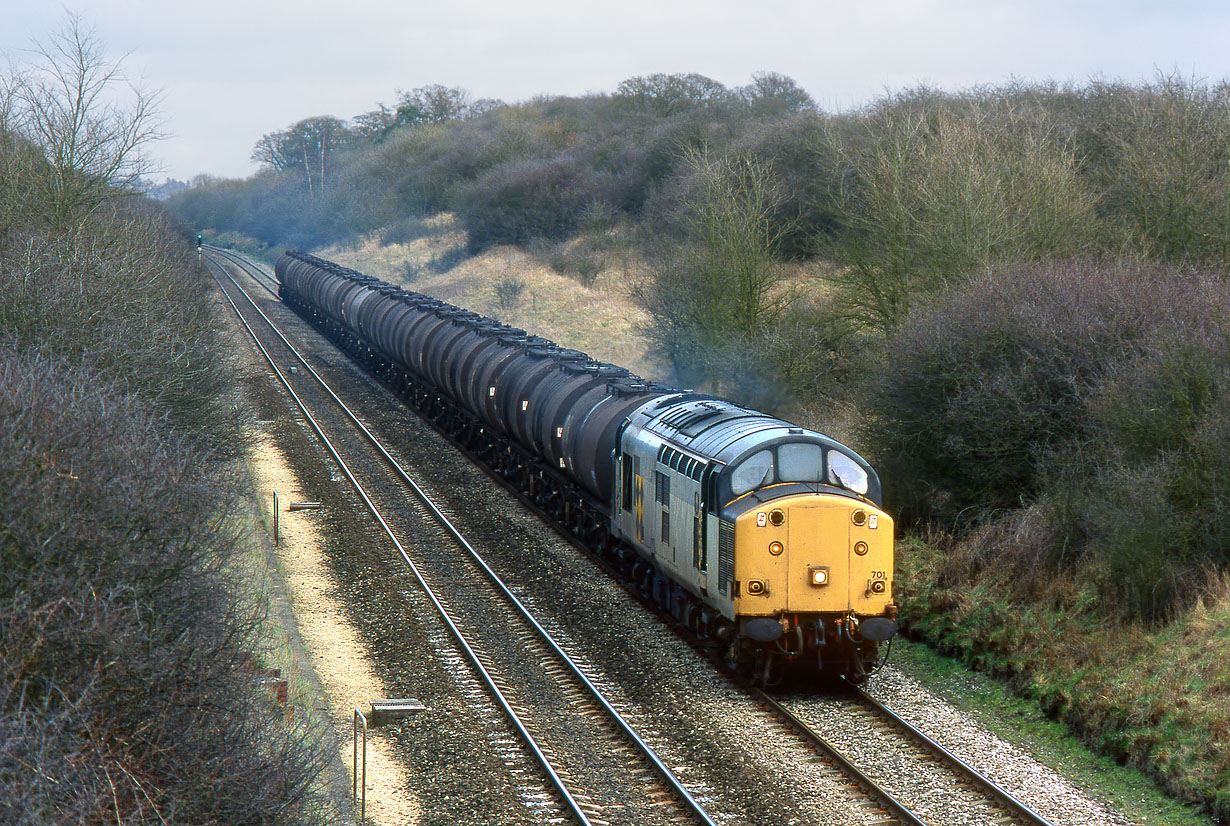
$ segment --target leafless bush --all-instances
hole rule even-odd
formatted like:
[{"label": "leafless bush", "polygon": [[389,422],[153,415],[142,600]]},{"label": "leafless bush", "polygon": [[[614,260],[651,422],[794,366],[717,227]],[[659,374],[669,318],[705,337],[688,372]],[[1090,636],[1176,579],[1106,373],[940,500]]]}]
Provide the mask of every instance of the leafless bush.
[{"label": "leafless bush", "polygon": [[251,587],[240,588],[235,563],[235,491],[221,469],[242,444],[225,412],[233,390],[222,368],[222,351],[201,274],[184,239],[157,208],[124,192],[140,167],[139,148],[151,135],[151,98],[138,93],[131,110],[119,111],[108,102],[117,67],[101,63],[100,47],[76,17],[43,51],[44,64],[18,79],[11,96],[0,98],[0,491],[0,823],[300,823],[325,821],[333,807],[313,799],[313,784],[329,754],[321,745],[322,728],[304,714],[289,722],[238,666],[261,645],[262,601]]},{"label": "leafless bush", "polygon": [[580,241],[554,244],[541,240],[531,246],[531,252],[543,259],[557,273],[575,278],[583,286],[592,287],[605,267],[606,256],[604,250],[597,246],[587,237]]},{"label": "leafless bush", "polygon": [[549,161],[528,160],[499,167],[466,186],[461,194],[459,218],[467,232],[471,249],[476,251],[500,243],[525,244],[536,238],[559,240],[577,229],[583,209],[596,202],[616,204],[624,197],[626,185],[621,177],[605,170],[587,168],[569,156]]},{"label": "leafless bush", "polygon": [[40,153],[37,148],[8,127],[5,111],[4,92],[0,88],[0,247],[6,244],[11,235],[31,224],[38,212],[36,195],[39,171],[43,164]]},{"label": "leafless bush", "polygon": [[147,403],[116,391],[98,370],[66,369],[44,356],[22,356],[0,350],[0,483],[7,504],[0,511],[0,782],[0,821],[17,824],[118,822],[243,823],[292,823],[307,813],[312,783],[326,756],[317,742],[321,732],[306,723],[288,724],[236,667],[246,650],[256,645],[261,613],[228,582],[228,558],[234,547],[223,479],[201,471],[211,464],[185,440],[168,436]]},{"label": "leafless bush", "polygon": [[161,213],[132,205],[101,211],[71,232],[60,235],[28,235],[15,247],[0,250],[0,275],[7,288],[0,291],[0,342],[18,350],[38,350],[92,365],[100,374],[149,400],[183,430],[197,432],[217,446],[239,446],[226,426],[228,402],[219,365],[221,350],[203,283],[195,271],[195,257],[185,240],[178,238]]},{"label": "leafless bush", "polygon": [[1077,159],[1069,137],[1054,132],[1045,124],[975,105],[959,110],[950,107],[891,109],[870,125],[866,142],[846,148],[850,177],[840,207],[844,227],[827,249],[846,268],[837,272],[850,314],[863,323],[892,330],[906,315],[913,300],[1000,262],[1080,254],[1092,249],[1099,224],[1092,195],[1077,174]]},{"label": "leafless bush", "polygon": [[525,291],[527,286],[524,280],[512,273],[506,273],[497,280],[494,286],[497,306],[501,316],[507,316],[516,307]]},{"label": "leafless bush", "polygon": [[1087,127],[1100,151],[1101,164],[1092,168],[1107,214],[1123,224],[1141,254],[1177,264],[1201,263],[1225,268],[1230,262],[1230,90],[1225,84],[1213,88],[1198,79],[1169,74],[1136,89],[1116,84],[1101,84],[1090,90],[1088,111],[1101,117],[1088,119]]},{"label": "leafless bush", "polygon": [[[1067,262],[1005,269],[952,291],[926,309],[915,312],[890,345],[886,365],[878,377],[865,432],[897,509],[905,519],[932,519],[947,530],[968,531],[990,521],[1028,538],[1000,544],[1007,564],[1031,570],[1041,563],[1057,571],[1081,559],[1102,578],[1097,585],[1114,610],[1154,621],[1198,597],[1208,573],[1230,563],[1230,455],[1225,438],[1230,432],[1230,340],[1224,328],[1230,293],[1223,281],[1153,265]],[[1031,510],[1025,518],[1011,515],[1022,506]]]},{"label": "leafless bush", "polygon": [[1188,331],[1201,319],[1217,318],[1199,283],[1178,272],[1136,264],[1098,266],[1080,262],[1055,263],[1008,268],[979,279],[914,314],[889,347],[886,367],[878,378],[874,421],[869,432],[883,458],[885,473],[907,481],[916,492],[930,491],[931,506],[950,516],[972,507],[979,511],[1011,506],[1038,492],[1039,472],[1054,446],[1087,435],[1091,420],[1085,403],[1109,367],[1133,357],[1163,330]]},{"label": "leafless bush", "polygon": [[748,155],[720,156],[702,152],[688,152],[686,161],[696,181],[687,198],[678,207],[674,217],[682,237],[660,243],[651,260],[651,277],[638,286],[635,296],[653,319],[646,333],[670,359],[682,381],[713,386],[736,375],[761,372],[753,365],[735,375],[732,362],[737,354],[757,355],[761,340],[790,302],[790,294],[778,288],[782,271],[773,251],[786,230],[772,220],[781,198],[769,169],[757,159]]}]

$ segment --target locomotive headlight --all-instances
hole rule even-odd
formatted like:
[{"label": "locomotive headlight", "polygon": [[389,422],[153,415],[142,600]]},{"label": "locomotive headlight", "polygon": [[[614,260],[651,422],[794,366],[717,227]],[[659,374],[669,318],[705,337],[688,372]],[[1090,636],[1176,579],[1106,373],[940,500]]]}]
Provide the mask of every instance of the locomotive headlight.
[{"label": "locomotive headlight", "polygon": [[783,554],[784,547],[782,543],[778,541],[772,541],[769,546],[769,551],[771,555],[777,556]]},{"label": "locomotive headlight", "polygon": [[868,550],[868,546],[866,542],[862,541],[858,541],[854,546],[854,550],[857,555],[861,556],[867,554]]},{"label": "locomotive headlight", "polygon": [[829,569],[826,567],[813,567],[809,569],[809,580],[811,585],[816,586],[826,586],[829,582]]}]

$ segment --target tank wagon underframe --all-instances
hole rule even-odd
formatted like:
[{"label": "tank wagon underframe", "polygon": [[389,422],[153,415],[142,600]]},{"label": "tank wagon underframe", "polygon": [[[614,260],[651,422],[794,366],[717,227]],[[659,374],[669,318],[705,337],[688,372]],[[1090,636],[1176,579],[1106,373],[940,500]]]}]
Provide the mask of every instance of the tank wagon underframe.
[{"label": "tank wagon underframe", "polygon": [[[589,357],[429,297],[404,291],[337,265],[299,253],[288,253],[277,263],[283,301],[321,331],[470,456],[615,569],[647,599],[699,637],[723,642],[732,665],[756,669],[767,682],[774,660],[805,660],[861,679],[876,662],[877,642],[852,633],[859,621],[848,612],[780,615],[780,632],[764,633],[776,619],[731,617],[731,600],[700,588],[635,544],[644,537],[628,535],[633,525],[623,507],[624,462],[630,455],[613,449],[638,410],[668,406],[672,398],[705,405],[704,397],[649,383],[616,366],[594,362]],[[715,564],[724,553],[735,525],[712,512],[702,516],[700,494],[696,495],[698,542],[708,534]],[[755,534],[755,512],[739,519],[741,535]],[[891,592],[891,519],[887,523],[889,582]],[[738,595],[739,581],[722,583],[728,594]],[[828,491],[822,484],[804,485],[813,495]],[[857,501],[832,496],[853,508]],[[296,288],[286,288],[288,271]],[[798,485],[778,485],[798,493]],[[746,511],[747,498],[734,510]],[[729,507],[724,517],[736,519]]]}]

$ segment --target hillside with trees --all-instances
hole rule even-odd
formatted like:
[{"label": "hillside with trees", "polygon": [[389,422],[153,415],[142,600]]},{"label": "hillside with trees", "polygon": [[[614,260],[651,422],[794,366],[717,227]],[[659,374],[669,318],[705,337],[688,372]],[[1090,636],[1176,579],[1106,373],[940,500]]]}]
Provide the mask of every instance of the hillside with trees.
[{"label": "hillside with trees", "polygon": [[1225,321],[1230,303],[1230,87],[1168,74],[1147,83],[1016,83],[954,91],[919,88],[888,94],[853,112],[825,113],[789,78],[767,72],[734,89],[695,74],[632,77],[609,94],[473,104],[463,91],[426,86],[351,121],[313,117],[262,138],[253,155],[265,169],[249,180],[204,182],[172,201],[192,225],[244,235],[263,245],[314,248],[375,236],[390,244],[414,240],[445,213],[463,230],[468,254],[515,246],[586,284],[621,258],[637,265],[619,270],[647,319],[640,328],[681,384],[710,388],[751,404],[832,422],[878,465],[902,528],[898,595],[909,633],[1007,679],[1104,752],[1151,773],[1175,795],[1230,817],[1230,578],[1230,342]]}]

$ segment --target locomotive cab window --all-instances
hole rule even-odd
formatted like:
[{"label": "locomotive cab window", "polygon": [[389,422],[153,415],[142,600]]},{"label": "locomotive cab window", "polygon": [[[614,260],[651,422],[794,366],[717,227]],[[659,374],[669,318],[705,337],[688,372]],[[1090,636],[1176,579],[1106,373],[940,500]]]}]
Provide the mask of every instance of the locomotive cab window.
[{"label": "locomotive cab window", "polygon": [[822,446],[812,443],[786,443],[778,447],[778,478],[784,482],[823,482],[823,465]]},{"label": "locomotive cab window", "polygon": [[829,481],[839,485],[859,494],[866,494],[868,490],[868,473],[848,455],[835,450],[828,451]]},{"label": "locomotive cab window", "polygon": [[733,495],[739,496],[759,487],[772,483],[774,479],[774,459],[772,450],[762,450],[747,458],[733,470],[730,477]]}]

